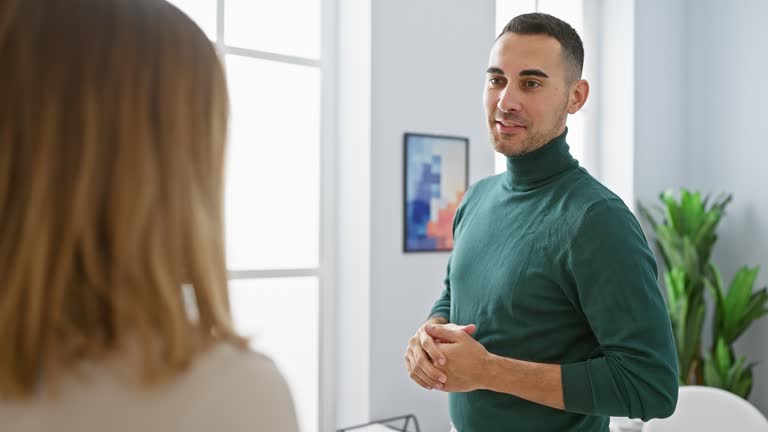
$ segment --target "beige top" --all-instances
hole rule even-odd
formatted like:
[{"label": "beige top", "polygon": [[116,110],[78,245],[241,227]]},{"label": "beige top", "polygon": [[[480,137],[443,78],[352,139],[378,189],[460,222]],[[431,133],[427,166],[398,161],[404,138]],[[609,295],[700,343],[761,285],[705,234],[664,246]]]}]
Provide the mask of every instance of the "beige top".
[{"label": "beige top", "polygon": [[126,384],[126,371],[135,370],[125,358],[100,365],[85,365],[81,368],[85,373],[78,377],[72,376],[61,379],[58,396],[53,398],[43,396],[23,402],[0,401],[0,429],[4,432],[154,432],[240,431],[259,432],[298,432],[292,400],[286,383],[270,359],[260,354],[241,350],[222,344],[199,357],[187,372],[165,385],[150,389]]}]

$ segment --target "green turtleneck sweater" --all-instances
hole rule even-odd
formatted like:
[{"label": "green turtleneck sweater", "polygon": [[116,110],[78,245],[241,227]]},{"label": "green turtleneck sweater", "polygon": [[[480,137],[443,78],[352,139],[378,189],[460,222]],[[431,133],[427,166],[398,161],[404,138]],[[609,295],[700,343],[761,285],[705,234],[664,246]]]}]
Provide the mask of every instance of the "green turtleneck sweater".
[{"label": "green turtleneck sweater", "polygon": [[445,289],[430,313],[460,325],[477,324],[475,337],[492,354],[520,360],[560,365],[565,411],[550,408],[507,394],[483,390],[450,394],[450,417],[459,432],[521,432],[608,431],[608,416],[622,416],[645,419],[670,416],[676,406],[678,383],[676,353],[670,322],[658,284],[655,260],[637,220],[621,200],[580,167],[570,154],[564,133],[533,153],[507,159],[507,172],[482,180],[470,187],[456,213],[454,224],[454,248],[449,260]]}]

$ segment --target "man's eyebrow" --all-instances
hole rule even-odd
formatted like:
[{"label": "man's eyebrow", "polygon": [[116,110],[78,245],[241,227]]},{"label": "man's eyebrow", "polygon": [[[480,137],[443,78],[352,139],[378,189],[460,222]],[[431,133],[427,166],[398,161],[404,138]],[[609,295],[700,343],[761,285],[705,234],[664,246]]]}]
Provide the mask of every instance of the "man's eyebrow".
[{"label": "man's eyebrow", "polygon": [[520,71],[519,75],[520,77],[529,76],[536,76],[544,78],[549,78],[549,75],[547,74],[543,71],[539,69],[528,69]]},{"label": "man's eyebrow", "polygon": [[[535,76],[545,78],[550,78],[548,74],[543,71],[539,69],[527,69],[520,71],[519,77],[531,76]],[[489,74],[500,75],[504,76],[505,74],[503,70],[497,67],[491,66],[485,71]]]}]

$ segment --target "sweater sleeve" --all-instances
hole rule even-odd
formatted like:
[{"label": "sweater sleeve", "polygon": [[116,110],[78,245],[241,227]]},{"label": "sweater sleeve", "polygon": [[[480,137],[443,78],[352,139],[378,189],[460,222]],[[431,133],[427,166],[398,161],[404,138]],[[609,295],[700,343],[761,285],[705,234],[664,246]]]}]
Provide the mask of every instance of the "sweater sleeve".
[{"label": "sweater sleeve", "polygon": [[444,284],[445,287],[441,295],[432,307],[429,318],[439,316],[444,318],[450,322],[450,308],[451,302],[450,279],[450,259],[449,257]]},{"label": "sweater sleeve", "polygon": [[564,256],[565,267],[573,282],[571,296],[576,307],[581,309],[601,348],[599,356],[584,361],[562,365],[563,397],[567,411],[593,415],[622,416],[645,419],[670,417],[676,407],[678,391],[678,373],[676,351],[670,321],[658,283],[656,263],[637,220],[620,199],[607,199],[594,204],[585,214],[575,235]]}]

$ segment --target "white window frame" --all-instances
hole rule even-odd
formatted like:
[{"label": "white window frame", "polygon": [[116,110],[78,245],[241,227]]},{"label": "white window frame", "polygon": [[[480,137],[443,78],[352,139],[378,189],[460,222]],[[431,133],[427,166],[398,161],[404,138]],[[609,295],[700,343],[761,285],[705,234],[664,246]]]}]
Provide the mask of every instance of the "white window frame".
[{"label": "white window frame", "polygon": [[[336,20],[337,0],[318,0],[321,4],[321,49],[319,59],[300,57],[230,46],[225,43],[225,5],[228,0],[216,0],[216,38],[214,42],[223,60],[229,54],[243,57],[318,68],[321,76],[321,92],[319,152],[320,158],[319,212],[320,218],[319,258],[318,267],[268,270],[244,270],[228,271],[228,280],[314,277],[318,278],[318,309],[319,323],[307,323],[307,329],[316,328],[319,343],[318,388],[318,431],[335,430],[335,376],[334,297],[334,284],[336,256],[336,249],[333,241],[335,233],[335,171],[336,152],[335,148],[336,124]],[[297,315],[296,320],[303,319]]]}]

